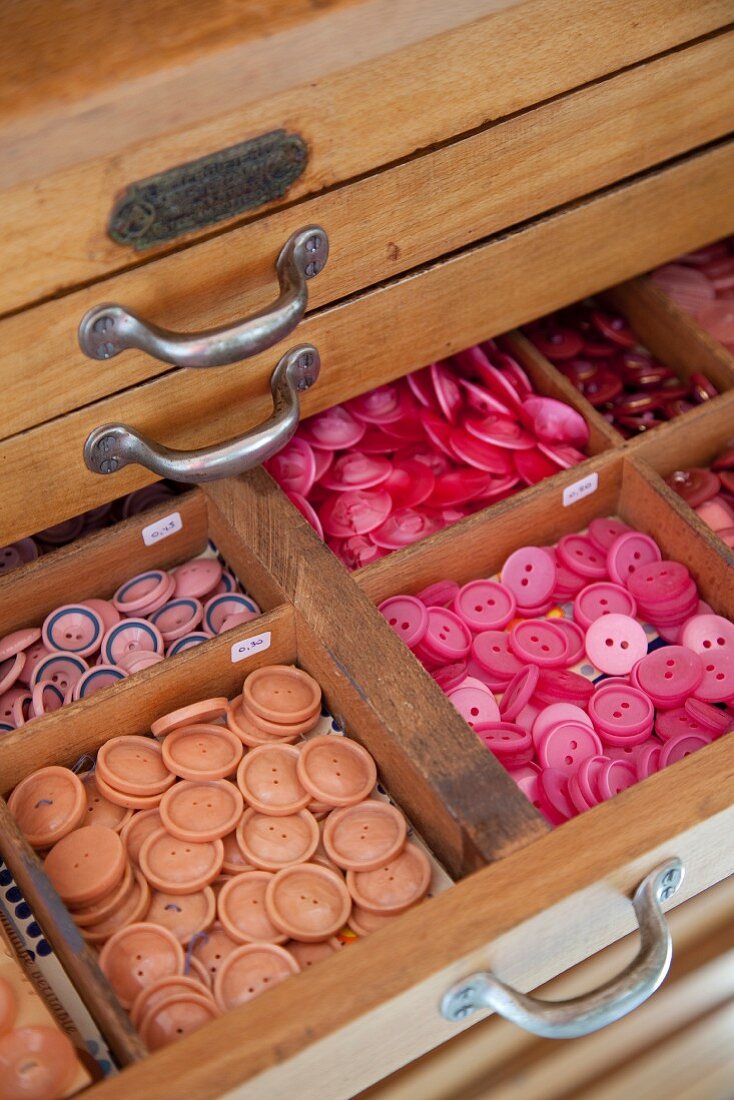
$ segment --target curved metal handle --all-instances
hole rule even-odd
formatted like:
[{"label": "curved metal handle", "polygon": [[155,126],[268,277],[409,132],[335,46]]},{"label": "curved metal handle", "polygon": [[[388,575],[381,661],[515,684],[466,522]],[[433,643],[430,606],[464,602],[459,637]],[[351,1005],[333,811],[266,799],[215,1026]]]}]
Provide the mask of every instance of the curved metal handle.
[{"label": "curved metal handle", "polygon": [[640,883],[632,900],[639,926],[641,944],[636,957],[619,975],[587,994],[562,1001],[550,1002],[520,993],[500,980],[490,972],[474,974],[450,988],[441,1001],[441,1013],[449,1021],[459,1021],[479,1009],[490,1009],[527,1031],[546,1038],[574,1038],[592,1033],[623,1017],[644,1002],[660,986],[668,971],[672,955],[671,937],[660,903],[673,895],[683,881],[684,867],[679,859],[673,858],[655,869]]},{"label": "curved metal handle", "polygon": [[196,333],[182,334],[162,329],[118,304],[102,304],[89,309],[80,322],[78,336],[81,350],[92,359],[108,360],[127,348],[137,348],[162,361],[181,367],[210,367],[231,364],[265,351],[293,331],[304,315],[308,301],[308,281],[322,271],[328,259],[329,244],[326,232],[320,226],[308,226],[293,234],[284,246],[275,264],[281,292],[276,301],[261,311],[234,324]]},{"label": "curved metal handle", "polygon": [[320,355],[313,345],[300,345],[288,351],[278,363],[271,377],[271,389],[274,407],[273,415],[261,425],[236,438],[217,445],[192,451],[176,451],[155,443],[124,424],[112,424],[99,427],[92,431],[85,441],[84,458],[87,467],[91,472],[108,475],[130,464],[140,464],[162,477],[180,482],[197,484],[239,474],[263,462],[280,450],[295,433],[300,417],[299,393],[306,391],[316,382],[320,369]]}]

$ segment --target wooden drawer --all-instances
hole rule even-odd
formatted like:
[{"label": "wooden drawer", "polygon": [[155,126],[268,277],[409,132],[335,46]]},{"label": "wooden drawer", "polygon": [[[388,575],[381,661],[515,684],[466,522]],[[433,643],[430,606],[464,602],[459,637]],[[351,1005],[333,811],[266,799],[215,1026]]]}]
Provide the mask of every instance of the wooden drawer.
[{"label": "wooden drawer", "polygon": [[[299,326],[297,336],[318,346],[324,363],[319,383],[303,398],[303,415],[308,415],[438,358],[631,276],[683,249],[691,248],[734,228],[728,189],[734,165],[734,142],[725,142],[570,206],[340,303],[316,311]],[[83,465],[82,448],[89,431],[106,422],[124,422],[167,445],[188,447],[213,443],[242,432],[267,416],[271,400],[264,396],[277,355],[271,351],[242,364],[205,371],[174,369],[119,394],[11,437],[0,444],[0,494],[4,502],[3,535],[7,542],[154,480],[142,467],[129,467],[110,478],[91,474]],[[661,218],[660,210],[676,208],[676,219]],[[94,372],[116,368],[91,365]],[[56,382],[63,387],[67,375],[62,373]]]},{"label": "wooden drawer", "polygon": [[[0,849],[46,932],[81,989],[118,1056],[131,1063],[120,1076],[95,1087],[98,1097],[256,1096],[348,1097],[453,1036],[478,1018],[453,1026],[442,1019],[437,1005],[448,986],[468,973],[489,967],[520,989],[532,989],[633,929],[633,912],[624,895],[659,861],[675,854],[685,861],[687,875],[673,905],[729,875],[734,867],[732,787],[734,780],[734,739],[729,735],[552,832],[377,612],[372,602],[394,591],[414,590],[450,572],[458,581],[495,570],[504,555],[525,541],[542,542],[583,527],[594,515],[616,514],[654,535],[664,552],[686,563],[713,609],[734,617],[731,565],[700,532],[684,506],[662,487],[656,474],[628,448],[590,459],[600,478],[596,493],[563,509],[561,489],[578,475],[572,470],[349,577],[262,470],[194,492],[178,501],[186,522],[178,548],[171,543],[169,563],[193,551],[209,533],[258,600],[272,611],[252,626],[252,634],[271,631],[270,649],[249,659],[245,670],[273,661],[297,661],[320,680],[331,712],[375,755],[384,783],[457,882],[454,886],[318,967],[269,992],[269,1002],[253,1001],[176,1045],[137,1062],[141,1049],[94,964],[0,801]],[[231,664],[231,634],[222,636],[2,738],[3,792],[31,770],[51,761],[69,764],[107,739],[108,731],[146,732],[152,719],[171,708],[215,693],[235,694],[243,677],[243,664]],[[116,572],[145,564],[138,517],[20,569],[1,582],[2,632],[35,620],[61,583],[72,598],[89,594],[105,563],[114,563],[102,593],[114,587]],[[673,426],[684,454],[687,429],[681,422]]]},{"label": "wooden drawer", "polygon": [[[97,7],[86,0],[60,20],[49,2],[38,3],[31,15],[9,17],[5,26],[0,131],[2,201],[0,221],[7,275],[0,284],[0,312],[16,310],[131,267],[201,237],[225,230],[473,131],[486,134],[502,181],[504,134],[490,135],[494,122],[635,65],[641,70],[622,74],[617,88],[585,88],[574,108],[579,132],[562,119],[565,108],[557,102],[545,114],[558,119],[533,130],[540,144],[557,139],[563,156],[580,148],[591,118],[620,115],[621,127],[612,122],[614,174],[595,178],[585,152],[576,168],[593,188],[724,133],[727,64],[720,46],[694,45],[706,61],[684,60],[672,52],[647,70],[643,63],[724,28],[733,17],[729,0],[706,0],[693,6],[683,0],[641,6],[633,0],[610,0],[601,8],[590,0],[462,0],[450,5],[402,0],[330,0],[315,6],[296,0],[233,6],[218,0],[199,21],[181,0]],[[192,161],[283,130],[300,144],[295,166],[276,158],[267,182],[245,201],[211,205],[176,223],[173,237],[142,251],[141,225],[150,217],[167,185],[159,182],[153,204],[132,185],[183,165],[193,175]],[[128,219],[115,219],[117,241],[108,234],[108,221],[126,194]],[[529,165],[522,174],[552,182],[556,169]],[[243,175],[229,177],[226,156],[222,190],[243,188]],[[392,259],[382,250],[396,239],[385,227],[379,264]],[[525,127],[522,121],[507,132],[508,142]],[[201,166],[210,182],[221,169]],[[666,117],[666,99],[681,104]],[[528,216],[521,203],[511,221]],[[539,210],[547,195],[529,201]]]}]

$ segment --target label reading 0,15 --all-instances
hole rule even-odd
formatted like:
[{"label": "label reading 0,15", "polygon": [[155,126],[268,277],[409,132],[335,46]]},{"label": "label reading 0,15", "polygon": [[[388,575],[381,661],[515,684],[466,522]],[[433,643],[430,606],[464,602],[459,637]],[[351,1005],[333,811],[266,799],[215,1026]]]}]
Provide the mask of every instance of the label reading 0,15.
[{"label": "label reading 0,15", "polygon": [[268,631],[253,637],[235,642],[231,648],[231,659],[232,663],[236,663],[253,655],[258,652],[262,652],[268,649],[271,643],[271,632]]},{"label": "label reading 0,15", "polygon": [[563,489],[563,506],[566,507],[574,503],[595,492],[598,487],[598,473],[594,471],[582,479]]},{"label": "label reading 0,15", "polygon": [[183,525],[180,513],[174,512],[151,524],[143,528],[142,533],[143,540],[146,546],[150,546],[159,542],[182,529]]}]

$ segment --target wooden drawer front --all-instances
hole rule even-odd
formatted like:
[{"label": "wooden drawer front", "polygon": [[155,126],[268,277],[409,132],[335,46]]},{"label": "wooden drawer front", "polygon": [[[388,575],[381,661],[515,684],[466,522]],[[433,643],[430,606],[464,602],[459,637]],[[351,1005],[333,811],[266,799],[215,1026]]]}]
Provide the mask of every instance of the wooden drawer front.
[{"label": "wooden drawer front", "polygon": [[[105,232],[113,205],[131,184],[280,128],[301,136],[308,149],[308,166],[285,194],[260,210],[290,203],[466,133],[724,27],[732,17],[729,0],[704,0],[694,6],[684,0],[641,6],[633,0],[609,0],[602,9],[591,0],[581,0],[571,6],[559,0],[500,3],[495,0],[462,0],[454,5],[362,0],[330,15],[286,37],[233,30],[231,51],[214,30],[208,48],[181,58],[162,55],[158,74],[146,55],[131,74],[122,67],[118,79],[78,81],[73,49],[54,59],[47,101],[33,101],[33,87],[21,112],[9,105],[0,119],[3,199],[0,220],[7,274],[0,289],[0,310],[6,312],[89,282],[181,244],[176,240],[141,254],[115,243]],[[10,54],[42,56],[59,33],[50,16],[18,40],[18,31],[11,26],[6,47]],[[706,139],[707,116],[717,97],[703,90],[690,112],[701,133],[691,133],[678,150]],[[110,35],[118,38],[114,7],[109,13]],[[7,99],[16,103],[17,74]],[[711,73],[700,71],[694,79],[707,81]],[[254,215],[246,211],[225,226]],[[52,86],[65,78],[62,94]],[[686,112],[672,112],[679,125]],[[7,69],[13,75],[17,55]]]},{"label": "wooden drawer front", "polygon": [[[417,587],[450,571],[459,579],[496,568],[504,554],[531,536],[538,543],[585,525],[593,516],[614,513],[654,535],[664,552],[686,562],[713,608],[734,616],[729,563],[697,535],[688,515],[636,458],[611,452],[593,460],[600,475],[597,493],[563,510],[559,484],[535,487],[525,497],[474,517],[360,573],[355,584],[267,476],[260,471],[195,492],[185,505],[263,600],[283,599],[255,629],[271,631],[271,648],[251,659],[246,670],[275,660],[298,661],[322,683],[327,703],[349,732],[374,752],[385,783],[432,848],[458,876],[494,856],[494,862],[314,969],[268,992],[269,1002],[250,1002],[182,1042],[135,1063],[139,1050],[89,952],[80,946],[39,868],[0,801],[0,849],[60,956],[76,978],[118,1056],[135,1061],[120,1076],[95,1087],[99,1098],[150,1098],[248,1096],[348,1097],[459,1032],[438,1014],[440,997],[453,980],[487,966],[521,989],[532,989],[633,929],[633,912],[625,896],[654,865],[674,854],[685,860],[687,875],[674,903],[694,895],[732,871],[734,740],[730,735],[555,830],[548,829],[472,733],[366,598]],[[229,639],[224,635],[90,699],[43,718],[2,740],[3,790],[44,762],[71,763],[115,732],[145,732],[155,716],[200,697],[237,692],[244,668],[231,664]],[[118,534],[113,530],[92,537],[78,550],[79,596]],[[2,628],[20,624],[33,566],[17,571],[16,606]],[[73,580],[68,548],[38,563],[37,575],[46,567]],[[481,818],[504,829],[504,840],[492,850]],[[126,560],[135,568],[137,557],[127,549]]]},{"label": "wooden drawer front", "polygon": [[[185,330],[225,325],[268,304],[273,295],[275,258],[286,239],[305,224],[323,225],[331,238],[331,258],[322,274],[309,285],[310,310],[383,281],[442,255],[726,134],[734,114],[734,90],[729,75],[734,65],[734,31],[640,66],[492,126],[472,136],[213,239],[205,243],[4,319],[0,326],[0,379],[6,399],[1,432],[8,436],[166,372],[171,368],[141,351],[127,351],[111,365],[89,361],[78,348],[77,327],[86,310],[102,301],[117,302],[166,328]],[[29,380],[33,380],[35,401],[28,401]]]},{"label": "wooden drawer front", "polygon": [[[319,382],[303,399],[303,415],[309,415],[374,386],[616,282],[734,228],[734,211],[729,200],[729,185],[734,167],[734,142],[729,142],[617,187],[377,289],[309,316],[298,329],[298,341],[307,340],[319,347],[324,365]],[[239,434],[269,414],[268,381],[276,360],[272,351],[243,364],[206,371],[173,370],[132,390],[8,439],[0,447],[0,497],[4,504],[4,538],[7,542],[153,480],[141,467],[130,467],[108,479],[87,472],[82,461],[82,446],[90,430],[105,422],[124,422],[167,445],[189,447],[212,443]],[[676,209],[676,218],[662,217],[661,210]],[[116,369],[93,365],[92,370]]]}]

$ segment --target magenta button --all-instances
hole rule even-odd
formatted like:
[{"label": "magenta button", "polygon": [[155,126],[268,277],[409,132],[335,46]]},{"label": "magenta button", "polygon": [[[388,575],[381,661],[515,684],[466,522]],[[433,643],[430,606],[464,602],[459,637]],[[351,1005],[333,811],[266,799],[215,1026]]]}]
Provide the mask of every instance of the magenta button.
[{"label": "magenta button", "polygon": [[566,773],[554,768],[543,768],[538,778],[541,809],[550,819],[553,823],[558,824],[573,817],[575,813],[575,809],[568,795],[568,777]]},{"label": "magenta button", "polygon": [[469,653],[472,643],[471,633],[460,618],[447,608],[431,607],[427,609],[428,626],[421,643],[422,647],[437,659],[443,662],[455,661],[465,658]]},{"label": "magenta button", "polygon": [[608,572],[612,580],[621,585],[626,585],[629,576],[637,569],[647,564],[661,560],[662,556],[656,542],[648,536],[640,532],[634,531],[628,531],[619,536],[612,544],[607,553],[606,563]]},{"label": "magenta button", "polygon": [[640,747],[640,751],[635,760],[635,772],[638,781],[642,781],[659,770],[662,747],[653,739],[651,739]]},{"label": "magenta button", "polygon": [[437,476],[433,492],[427,503],[433,508],[441,508],[462,504],[472,500],[486,492],[492,486],[492,476],[484,470],[464,468],[460,470],[453,470]]},{"label": "magenta button", "polygon": [[286,492],[295,492],[306,496],[316,480],[316,463],[313,450],[305,440],[295,436],[287,445],[265,464],[267,470]]},{"label": "magenta button", "polygon": [[339,456],[320,481],[320,486],[325,489],[335,491],[346,491],[354,489],[370,489],[382,483],[390,476],[392,465],[389,460],[381,456],[369,455],[355,451]]},{"label": "magenta button", "polygon": [[561,618],[555,618],[553,621],[555,626],[562,631],[566,635],[569,646],[569,651],[566,659],[569,667],[575,665],[583,656],[585,649],[585,635],[583,631],[576,623],[569,619]]},{"label": "magenta button", "polygon": [[640,566],[628,579],[627,585],[631,594],[646,607],[675,601],[688,590],[691,580],[689,570],[682,564],[675,561],[661,560]]},{"label": "magenta button", "polygon": [[435,487],[435,477],[431,470],[424,464],[416,460],[405,459],[400,462],[395,462],[386,480],[382,483],[382,487],[390,494],[394,509],[413,508],[425,502],[432,494]]},{"label": "magenta button", "polygon": [[432,677],[443,691],[447,694],[462,683],[468,675],[468,664],[464,659],[453,663],[441,666],[431,671]]},{"label": "magenta button", "polygon": [[451,449],[456,457],[470,466],[489,473],[497,477],[505,478],[512,472],[513,467],[506,450],[491,443],[479,438],[462,428],[456,428],[451,431],[450,440]]},{"label": "magenta button", "polygon": [[671,645],[657,649],[643,658],[636,669],[637,680],[642,690],[648,694],[653,703],[657,706],[672,708],[683,703],[690,694],[694,693],[703,680],[704,668],[702,660],[697,654],[682,646]]},{"label": "magenta button", "polygon": [[712,651],[702,653],[699,658],[703,663],[703,677],[693,693],[697,699],[709,703],[719,703],[734,699],[734,651],[724,648],[720,648]]},{"label": "magenta button", "polygon": [[449,692],[448,699],[471,727],[481,724],[496,722],[500,720],[500,711],[492,692],[482,682],[475,680],[471,677],[467,677],[460,685]]},{"label": "magenta button", "polygon": [[508,634],[503,631],[489,630],[475,636],[471,648],[472,654],[478,665],[492,676],[500,680],[509,680],[524,667],[510,648]]},{"label": "magenta button", "polygon": [[688,698],[683,706],[686,712],[704,728],[717,737],[729,731],[734,728],[734,720],[731,715],[714,706],[695,698]]},{"label": "magenta button", "polygon": [[557,473],[559,468],[557,464],[541,452],[537,447],[530,449],[512,452],[514,465],[518,476],[526,485],[534,485]]},{"label": "magenta button", "polygon": [[535,694],[537,699],[542,702],[551,703],[559,701],[575,703],[580,706],[585,706],[593,693],[595,687],[588,679],[569,669],[543,668],[540,672]]},{"label": "magenta button", "polygon": [[379,488],[372,490],[355,490],[333,494],[321,507],[319,515],[325,533],[331,536],[347,538],[353,535],[365,534],[378,528],[390,514],[392,502],[388,492]]},{"label": "magenta button", "polygon": [[336,406],[301,423],[298,435],[312,446],[330,450],[336,450],[353,446],[359,442],[366,430],[365,423],[356,419],[347,410],[340,406]]},{"label": "magenta button", "polygon": [[522,404],[521,419],[533,432],[539,440],[552,444],[568,444],[581,448],[585,447],[589,440],[589,428],[582,415],[570,406],[553,398],[542,396],[532,396],[525,399]]},{"label": "magenta button", "polygon": [[501,582],[511,590],[518,603],[525,607],[539,605],[550,598],[554,590],[556,582],[556,567],[552,558],[540,547],[526,546],[518,549],[507,558],[501,572]]},{"label": "magenta button", "polygon": [[598,550],[590,538],[582,535],[575,535],[571,534],[562,537],[555,548],[559,561],[569,569],[582,576],[592,579],[598,579],[606,577],[607,573],[606,557],[602,551]]},{"label": "magenta button", "polygon": [[566,664],[569,651],[569,643],[566,634],[550,620],[531,619],[517,623],[510,632],[510,647],[518,658],[524,662],[532,662],[543,668],[557,668]]},{"label": "magenta button", "polygon": [[603,800],[613,797],[636,783],[637,779],[634,768],[629,764],[620,760],[610,760],[600,768],[596,780],[600,795]]},{"label": "magenta button", "polygon": [[634,597],[622,586],[606,581],[600,581],[585,586],[576,596],[573,610],[574,620],[586,631],[594,621],[605,615],[614,614],[634,617],[637,609]]},{"label": "magenta button", "polygon": [[680,637],[681,644],[703,656],[716,649],[725,649],[734,652],[734,625],[723,617],[715,614],[698,614],[691,617],[683,626]]},{"label": "magenta button", "polygon": [[[662,741],[667,741],[683,734],[702,733],[708,736],[713,736],[713,731],[701,723],[693,714],[688,711],[687,706],[681,706],[670,710],[658,712],[655,719],[655,732]],[[691,700],[694,704],[697,700]]]},{"label": "magenta button", "polygon": [[587,654],[592,664],[601,671],[610,675],[625,675],[631,671],[635,664],[646,656],[648,646],[647,637],[643,628],[634,618],[623,614],[606,614],[592,622],[587,631],[585,645]]},{"label": "magenta button", "polygon": [[476,724],[475,731],[486,747],[508,767],[516,767],[527,764],[531,761],[533,752],[532,740],[530,734],[516,723],[495,720],[487,723]]},{"label": "magenta button", "polygon": [[619,536],[631,530],[628,525],[612,517],[597,517],[590,522],[588,529],[588,536],[598,549],[606,554],[613,543]]},{"label": "magenta button", "polygon": [[[324,533],[318,516],[313,507],[306,498],[295,492],[288,492],[286,494],[291,502],[312,527],[320,539],[324,540]],[[214,594],[222,594],[229,589],[222,588],[221,583],[215,590]]]},{"label": "magenta button", "polygon": [[420,599],[407,595],[399,595],[383,601],[379,606],[379,610],[393,629],[410,648],[414,648],[424,637],[428,628],[428,611]]},{"label": "magenta button", "polygon": [[482,419],[467,417],[463,425],[467,432],[478,439],[505,450],[525,450],[533,448],[535,444],[535,438],[513,419],[494,413]]},{"label": "magenta button", "polygon": [[465,584],[456,595],[453,606],[454,610],[472,631],[477,632],[490,629],[502,629],[516,614],[516,599],[511,589],[502,583],[490,580],[476,580]]},{"label": "magenta button", "polygon": [[429,586],[417,593],[417,598],[423,602],[427,607],[436,606],[448,608],[452,606],[456,597],[460,591],[458,584],[454,581],[447,579],[435,583]]},{"label": "magenta button", "polygon": [[675,736],[666,742],[662,749],[660,759],[660,769],[664,768],[681,760],[709,744],[713,738],[702,733],[683,733]]},{"label": "magenta button", "polygon": [[443,414],[449,422],[455,423],[463,403],[457,375],[443,364],[437,363],[428,366],[429,378],[433,387],[437,403]]},{"label": "magenta button", "polygon": [[532,726],[532,735],[536,748],[538,747],[541,737],[549,731],[552,727],[569,722],[586,725],[589,729],[594,729],[591,720],[585,712],[577,705],[565,702],[558,702],[546,706],[539,712]]},{"label": "magenta button", "polygon": [[624,746],[644,741],[651,732],[654,718],[654,707],[644,691],[630,685],[602,684],[595,691],[588,704],[588,713],[596,729],[604,741],[612,745]]},{"label": "magenta button", "polygon": [[443,524],[439,517],[412,508],[403,508],[395,511],[375,528],[370,531],[371,541],[384,550],[392,550],[399,549],[429,536],[441,528]]},{"label": "magenta button", "polygon": [[537,748],[539,762],[545,768],[554,768],[568,775],[576,772],[584,758],[602,753],[602,744],[596,732],[583,722],[565,721],[547,729],[538,737]]},{"label": "magenta button", "polygon": [[502,696],[499,709],[501,718],[505,721],[515,721],[522,710],[529,702],[532,697],[538,682],[539,672],[537,665],[530,664],[515,675],[509,683],[506,690]]}]

